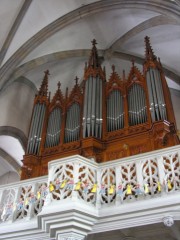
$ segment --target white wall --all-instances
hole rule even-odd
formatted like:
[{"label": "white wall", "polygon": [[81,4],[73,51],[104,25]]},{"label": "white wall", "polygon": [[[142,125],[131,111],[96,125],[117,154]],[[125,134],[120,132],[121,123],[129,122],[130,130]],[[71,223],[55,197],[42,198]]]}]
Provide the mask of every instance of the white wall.
[{"label": "white wall", "polygon": [[8,126],[15,127],[23,131],[26,136],[28,135],[29,126],[30,122],[33,104],[34,97],[35,93],[33,89],[29,86],[23,83],[17,82],[15,82],[9,86],[0,96],[0,107],[1,113],[0,122],[0,126]]},{"label": "white wall", "polygon": [[0,177],[0,185],[2,185],[10,183],[16,182],[20,180],[20,176],[15,172],[11,172],[13,171],[9,172],[5,174]]},{"label": "white wall", "polygon": [[[170,90],[171,96],[171,98],[173,106],[175,116],[176,120],[176,123],[179,134],[180,134],[180,91],[172,89]],[[180,135],[179,136],[180,138]]]}]

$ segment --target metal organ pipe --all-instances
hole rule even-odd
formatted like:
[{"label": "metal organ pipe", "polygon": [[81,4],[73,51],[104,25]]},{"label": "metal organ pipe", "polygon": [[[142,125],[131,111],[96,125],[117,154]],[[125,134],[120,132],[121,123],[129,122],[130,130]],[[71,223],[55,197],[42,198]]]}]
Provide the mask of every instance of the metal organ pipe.
[{"label": "metal organ pipe", "polygon": [[115,102],[114,107],[113,110],[114,108],[114,130],[117,130],[117,113],[118,115],[117,110],[117,93],[115,90],[114,95],[115,101],[114,104]]},{"label": "metal organ pipe", "polygon": [[55,146],[55,134],[56,120],[57,120],[56,116],[57,108],[55,108],[53,112],[52,123],[52,147]]},{"label": "metal organ pipe", "polygon": [[61,110],[59,107],[55,107],[51,113],[50,113],[48,121],[48,125],[47,129],[45,145],[46,148],[51,147],[57,146],[58,145],[60,140],[61,122]]},{"label": "metal organ pipe", "polygon": [[46,134],[45,147],[50,147],[51,145],[51,126],[52,122],[51,117],[52,119],[52,113],[51,113],[48,119],[48,122]]},{"label": "metal organ pipe", "polygon": [[41,116],[38,128],[37,140],[37,144],[36,153],[38,154],[39,153],[41,140],[42,133],[44,120],[46,110],[46,106],[44,103],[42,106]]},{"label": "metal organ pipe", "polygon": [[35,131],[34,144],[32,151],[34,154],[38,154],[39,153],[38,149],[39,151],[39,147],[41,139],[41,130],[43,125],[44,115],[45,111],[42,111],[46,109],[45,108],[44,104],[40,104],[39,107],[39,115],[38,117]]},{"label": "metal organ pipe", "polygon": [[130,96],[130,89],[128,92],[128,106],[129,112],[128,110],[129,116],[129,125],[131,125],[132,119],[132,103],[131,105],[132,98]]},{"label": "metal organ pipe", "polygon": [[161,76],[159,71],[158,69],[150,68],[146,75],[147,82],[148,88],[149,97],[150,103],[151,106],[155,106],[155,110],[153,112],[151,108],[151,113],[152,121],[156,121],[163,120],[167,119],[166,108],[165,104],[164,97],[161,80]]},{"label": "metal organ pipe", "polygon": [[140,109],[139,113],[140,123],[146,122],[145,116],[144,113],[145,113],[144,110],[144,105],[145,107],[144,99],[145,101],[143,94],[143,89],[139,87],[138,90],[138,95],[140,102]]},{"label": "metal organ pipe", "polygon": [[83,138],[87,137],[86,136],[86,132],[87,118],[86,119],[87,113],[87,106],[88,92],[88,81],[85,82],[85,87],[84,102],[83,117]]},{"label": "metal organ pipe", "polygon": [[55,128],[54,130],[55,126],[55,122],[56,112],[56,108],[55,108],[52,113],[52,120],[51,131],[52,139],[52,143],[51,147],[55,146],[54,145],[54,136]]},{"label": "metal organ pipe", "polygon": [[71,118],[73,118],[72,111],[73,110],[72,105],[69,112],[70,117],[69,115],[69,119],[70,121],[69,128],[69,135],[70,143],[72,140],[72,121],[75,120]]},{"label": "metal organ pipe", "polygon": [[137,96],[137,85],[135,84],[133,88],[134,102],[135,116],[135,124],[137,125],[139,121],[138,117],[139,103]]},{"label": "metal organ pipe", "polygon": [[166,111],[166,107],[165,103],[164,96],[162,88],[161,76],[159,70],[157,69],[153,69],[154,71],[156,81],[155,82],[157,86],[158,89],[160,102],[159,103],[159,108],[161,108],[161,114],[162,112],[161,119],[163,120],[167,119]]},{"label": "metal organ pipe", "polygon": [[151,79],[149,71],[148,71],[146,76],[148,89],[148,93],[150,105],[150,109],[152,121],[154,122],[156,118],[155,119],[155,114],[154,101],[152,88],[151,83]]},{"label": "metal organ pipe", "polygon": [[124,128],[124,115],[123,102],[123,98],[119,90],[113,90],[109,95],[108,99],[107,100],[107,128],[108,132],[115,131]]},{"label": "metal organ pipe", "polygon": [[101,138],[102,136],[102,119],[103,121],[102,116],[102,80],[99,79],[99,76],[98,78],[100,83],[100,93],[99,104],[100,108],[99,115],[99,133],[98,137]]},{"label": "metal organ pipe", "polygon": [[100,93],[100,81],[101,81],[98,77],[96,80],[97,87],[96,96],[96,126],[95,137],[98,137],[99,126],[99,122],[98,117],[99,119],[100,105],[99,99]]},{"label": "metal organ pipe", "polygon": [[35,154],[35,147],[37,139],[37,132],[38,126],[38,122],[40,118],[41,106],[42,105],[38,103],[37,106],[37,115],[36,113],[34,124],[32,136],[32,142],[31,146],[30,151],[31,154]]},{"label": "metal organ pipe", "polygon": [[92,79],[93,88],[92,89],[92,115],[91,113],[92,119],[92,134],[91,132],[92,136],[94,136],[95,128],[95,111],[96,97],[96,88],[97,82],[96,81]]},{"label": "metal organ pipe", "polygon": [[76,122],[75,109],[74,110],[75,105],[73,103],[72,108],[72,118],[71,116],[72,123],[71,130],[72,140],[70,141],[75,141],[75,130]]},{"label": "metal organ pipe", "polygon": [[55,130],[55,145],[56,147],[59,143],[60,139],[61,125],[61,113],[57,107],[56,111],[56,115]]},{"label": "metal organ pipe", "polygon": [[155,109],[156,119],[159,120],[160,120],[160,117],[158,103],[158,95],[157,90],[155,85],[155,81],[153,71],[153,69],[148,70],[150,71],[150,76],[152,87],[153,93],[154,103]]},{"label": "metal organ pipe", "polygon": [[88,108],[87,123],[87,128],[88,136],[91,136],[91,126],[92,128],[91,123],[92,125],[91,120],[91,116],[92,100],[92,83],[93,77],[91,76],[88,81],[89,82],[88,93],[89,91],[88,96],[88,105],[87,103]]},{"label": "metal organ pipe", "polygon": [[76,104],[76,112],[77,118],[76,133],[76,140],[79,140],[80,134],[80,105],[78,104]]},{"label": "metal organ pipe", "polygon": [[69,128],[68,130],[69,122],[69,108],[68,108],[66,116],[66,121],[65,134],[65,140],[64,138],[65,143],[69,141]]},{"label": "metal organ pipe", "polygon": [[120,95],[120,108],[121,112],[120,117],[120,126],[118,127],[123,128],[124,128],[124,108],[123,97],[124,96]]},{"label": "metal organ pipe", "polygon": [[128,93],[128,100],[129,122],[130,126],[131,126],[143,123],[147,121],[146,103],[145,97],[145,93],[143,89],[140,85],[136,84],[133,84],[133,85],[130,89]]},{"label": "metal organ pipe", "polygon": [[76,139],[76,130],[77,122],[76,109],[74,103],[73,106],[73,120],[74,118],[73,125],[73,141],[77,140]]},{"label": "metal organ pipe", "polygon": [[80,128],[80,108],[79,104],[75,103],[73,103],[69,108],[67,114],[66,122],[65,133],[65,143],[66,143],[79,140]]},{"label": "metal organ pipe", "polygon": [[99,138],[101,138],[102,132],[102,80],[97,75],[95,78],[91,76],[86,80],[85,87],[85,94],[84,99],[85,99],[84,103],[83,122],[83,138],[93,136]]},{"label": "metal organ pipe", "polygon": [[52,128],[52,147],[55,146],[55,131],[56,125],[57,115],[56,117],[57,108],[55,108],[53,112],[53,116],[52,121],[53,121]]},{"label": "metal organ pipe", "polygon": [[44,120],[45,110],[45,105],[43,104],[39,104],[37,117],[35,122],[34,135],[34,139],[33,144],[31,149],[31,153],[33,154],[37,154],[39,153],[39,149],[41,138],[41,132]]},{"label": "metal organ pipe", "polygon": [[37,114],[38,108],[38,104],[36,104],[34,108],[33,115],[32,117],[30,131],[29,136],[27,149],[27,153],[30,154],[31,152],[31,147],[33,143],[34,134],[34,130]]},{"label": "metal organ pipe", "polygon": [[72,105],[71,110],[71,142],[74,141],[73,136],[74,138],[73,134],[74,130],[74,107],[73,109],[74,105]]}]

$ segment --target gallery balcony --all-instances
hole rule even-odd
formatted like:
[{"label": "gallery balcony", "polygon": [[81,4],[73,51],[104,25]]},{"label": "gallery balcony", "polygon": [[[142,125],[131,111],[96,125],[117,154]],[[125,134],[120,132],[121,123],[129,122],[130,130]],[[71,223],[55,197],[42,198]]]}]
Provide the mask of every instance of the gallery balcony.
[{"label": "gallery balcony", "polygon": [[[145,239],[135,234],[132,237],[127,234],[127,229],[137,229],[143,226],[146,229],[151,226],[156,226],[155,229],[164,227],[167,236],[173,236],[173,239],[178,239],[179,233],[178,228],[180,217],[180,145],[173,147],[99,164],[92,159],[88,159],[77,155],[52,161],[49,163],[48,176],[41,177],[5,185],[0,188],[0,239],[21,239],[25,240],[32,239],[74,240],[87,239],[138,239]],[[116,238],[117,231],[121,232],[121,237]]]}]

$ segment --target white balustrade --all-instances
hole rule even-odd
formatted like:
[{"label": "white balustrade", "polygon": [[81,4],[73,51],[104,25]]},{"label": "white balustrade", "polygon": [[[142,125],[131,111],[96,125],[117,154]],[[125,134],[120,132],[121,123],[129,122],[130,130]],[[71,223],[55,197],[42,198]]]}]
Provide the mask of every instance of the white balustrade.
[{"label": "white balustrade", "polygon": [[[42,184],[43,185],[47,186],[47,177],[39,177],[41,178],[32,179],[15,183],[13,183],[0,187],[0,223],[2,223],[6,221],[10,221],[13,222],[17,220],[31,218],[35,216],[41,211],[44,204],[45,199],[42,194],[43,194],[42,188]],[[39,196],[36,194],[40,194]]]},{"label": "white balustrade", "polygon": [[97,209],[114,206],[120,206],[135,201],[141,201],[167,194],[168,195],[180,190],[180,155],[179,146],[173,147],[143,154],[113,161],[99,164],[95,162],[91,159],[87,159],[77,155],[49,162],[49,173],[48,177],[42,177],[19,182],[0,187],[0,214],[1,222],[10,221],[15,221],[26,218],[32,218],[41,212],[42,208],[59,201],[67,199],[72,199],[72,201],[83,201]]}]

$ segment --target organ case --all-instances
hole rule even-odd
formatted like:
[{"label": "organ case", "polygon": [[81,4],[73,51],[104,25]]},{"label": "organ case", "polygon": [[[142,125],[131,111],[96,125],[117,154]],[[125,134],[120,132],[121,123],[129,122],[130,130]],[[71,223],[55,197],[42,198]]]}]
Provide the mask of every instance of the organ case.
[{"label": "organ case", "polygon": [[145,59],[143,67],[143,73],[141,73],[132,60],[132,66],[129,74],[126,79],[124,70],[122,78],[116,73],[114,64],[112,67],[112,73],[108,81],[106,81],[105,69],[102,69],[96,46],[96,40],[92,40],[92,48],[88,63],[85,64],[84,75],[84,79],[81,85],[78,83],[78,79],[76,76],[74,88],[68,94],[68,88],[64,97],[60,87],[60,83],[58,83],[58,88],[52,100],[48,94],[48,78],[49,72],[47,69],[38,93],[35,98],[29,133],[28,143],[26,153],[24,157],[21,178],[26,179],[32,177],[36,177],[47,174],[47,166],[49,161],[60,158],[72,155],[77,154],[90,158],[98,162],[103,162],[150,151],[179,144],[179,139],[176,133],[175,119],[174,115],[169,91],[160,61],[154,54],[148,37],[145,37]]}]

